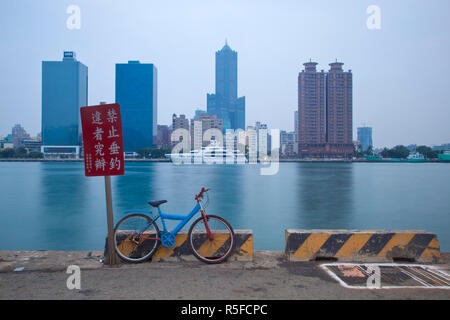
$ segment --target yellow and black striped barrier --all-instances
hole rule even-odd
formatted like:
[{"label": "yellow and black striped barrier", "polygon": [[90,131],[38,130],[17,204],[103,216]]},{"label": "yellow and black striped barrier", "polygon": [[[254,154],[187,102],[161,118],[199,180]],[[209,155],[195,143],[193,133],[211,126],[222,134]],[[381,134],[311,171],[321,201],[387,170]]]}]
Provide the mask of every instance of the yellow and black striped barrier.
[{"label": "yellow and black striped barrier", "polygon": [[325,259],[331,259],[350,262],[389,262],[401,260],[436,263],[440,260],[440,249],[436,234],[424,231],[364,231],[342,230],[307,230],[287,229],[285,232],[285,253],[288,261],[307,261]]},{"label": "yellow and black striped barrier", "polygon": [[[195,255],[194,257],[190,248],[186,232],[181,231],[176,235],[175,247],[164,247],[161,244],[151,259],[154,261],[164,261],[177,259],[186,260],[196,260]],[[229,260],[245,261],[249,261],[253,260],[253,235],[251,230],[234,230],[235,236],[234,235],[235,244],[234,251]],[[225,243],[228,239],[229,235],[217,233],[215,233],[215,237],[223,236],[222,242]],[[209,254],[213,255],[214,251],[209,253],[205,252],[203,254],[207,255]]]},{"label": "yellow and black striped barrier", "polygon": [[[195,256],[193,255],[188,242],[188,235],[186,231],[181,231],[176,235],[175,247],[165,247],[161,244],[153,255],[152,257],[152,261],[161,261],[196,260]],[[233,252],[228,261],[253,261],[253,237],[252,230],[234,230],[234,239],[235,243]],[[229,235],[222,233],[216,233],[213,231],[216,239],[220,239],[222,243],[226,243],[229,239]],[[215,252],[209,252],[204,250],[215,250],[215,249],[205,245],[201,254],[213,256]],[[126,241],[122,241],[118,246],[125,246],[127,245]],[[108,242],[106,240],[105,251],[106,256]],[[216,250],[220,249],[220,245],[216,245]],[[134,245],[130,247],[134,250],[135,246]],[[123,240],[128,239],[124,235]]]}]

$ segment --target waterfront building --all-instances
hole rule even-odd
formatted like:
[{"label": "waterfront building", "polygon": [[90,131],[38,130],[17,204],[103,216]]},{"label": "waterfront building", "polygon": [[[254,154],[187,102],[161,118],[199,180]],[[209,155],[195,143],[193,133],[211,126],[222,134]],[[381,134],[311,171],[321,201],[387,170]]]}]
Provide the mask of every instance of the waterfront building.
[{"label": "waterfront building", "polygon": [[120,63],[116,64],[115,94],[115,100],[121,107],[121,112],[123,135],[124,150],[127,152],[134,152],[141,148],[151,148],[156,141],[157,131],[157,70],[154,64],[150,63],[141,63],[138,61],[128,61],[128,63]]},{"label": "waterfront building", "polygon": [[22,146],[28,150],[28,152],[40,152],[41,150],[42,142],[38,140],[32,139],[24,139],[22,142]]},{"label": "waterfront building", "polygon": [[295,150],[294,152],[295,146],[295,132],[287,132],[282,130],[281,132],[280,130],[280,154],[283,156],[288,157],[292,157],[296,155]]},{"label": "waterfront building", "polygon": [[325,158],[351,158],[353,154],[352,123],[352,75],[351,70],[345,73],[342,68],[343,63],[338,62],[330,63],[330,69],[326,74],[322,69],[321,73],[316,71],[316,67],[317,63],[311,62],[304,63],[305,69],[299,74],[298,83],[298,153],[301,158],[306,158],[316,157]]},{"label": "waterfront building", "polygon": [[28,139],[30,139],[30,136],[20,124],[16,124],[12,129],[12,142],[15,148],[22,146],[23,142],[23,140]]},{"label": "waterfront building", "polygon": [[330,68],[327,74],[327,142],[331,147],[333,156],[344,157],[352,157],[353,153],[353,138],[352,134],[353,130],[352,120],[353,116],[352,111],[352,75],[351,70],[345,73],[342,68],[343,63],[337,61],[329,64]]},{"label": "waterfront building", "polygon": [[268,129],[267,124],[264,124],[259,121],[255,123],[255,127],[257,139],[257,152],[258,158],[262,159],[264,157],[268,155]]},{"label": "waterfront building", "polygon": [[157,135],[156,144],[158,148],[169,148],[171,145],[170,136],[171,132],[169,126],[167,125],[158,125],[157,128]]},{"label": "waterfront building", "polygon": [[[199,150],[202,146],[204,147],[208,145],[211,141],[203,141],[203,137],[205,132],[210,129],[218,129],[222,134],[223,130],[223,120],[218,118],[216,115],[201,114],[195,119],[191,119],[190,131],[191,139],[191,145],[194,150]],[[217,137],[213,136],[214,140]],[[219,142],[223,144],[223,141]]]},{"label": "waterfront building", "polygon": [[0,149],[13,149],[14,147],[13,143],[6,142],[5,140],[1,141],[0,142]]},{"label": "waterfront building", "polygon": [[239,131],[238,134],[238,139],[240,146],[241,150],[245,150],[244,146],[248,146],[248,150],[247,148],[249,162],[253,163],[257,162],[258,150],[258,137],[257,132],[253,126],[248,126],[246,130],[247,131]]},{"label": "waterfront building", "polygon": [[172,119],[172,130],[174,131],[178,129],[185,129],[189,131],[189,121],[184,114],[178,116],[175,114],[173,114]]},{"label": "waterfront building", "polygon": [[303,64],[304,68],[298,77],[298,125],[299,155],[304,156],[313,156],[326,142],[326,75],[324,71],[318,72],[316,70],[317,63],[311,61]]},{"label": "waterfront building", "polygon": [[365,152],[371,147],[373,148],[372,134],[372,128],[370,127],[358,127],[357,130],[357,138],[360,143],[361,149],[364,153]]},{"label": "waterfront building", "polygon": [[192,150],[201,150],[203,146],[203,134],[202,121],[200,120],[196,120],[192,119],[191,122],[190,128],[191,146]]},{"label": "waterfront building", "polygon": [[245,129],[245,97],[238,97],[238,79],[237,56],[237,52],[232,50],[226,42],[224,46],[221,50],[216,52],[215,61],[215,94],[207,94],[207,113],[211,115],[216,115],[218,118],[223,120],[223,129],[225,133],[227,129]]},{"label": "waterfront building", "polygon": [[78,158],[82,137],[80,117],[80,107],[88,106],[88,67],[81,62],[77,61],[75,52],[69,51],[65,51],[62,61],[42,61],[42,144],[41,151],[47,157],[62,157]]}]

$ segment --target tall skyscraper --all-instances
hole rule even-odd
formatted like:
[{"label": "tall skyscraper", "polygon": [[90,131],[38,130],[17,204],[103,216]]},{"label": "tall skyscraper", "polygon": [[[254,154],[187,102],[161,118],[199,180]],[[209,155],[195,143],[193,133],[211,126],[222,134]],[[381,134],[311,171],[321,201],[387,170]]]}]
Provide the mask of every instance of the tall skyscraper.
[{"label": "tall skyscraper", "polygon": [[352,71],[344,72],[342,68],[343,63],[336,62],[330,64],[330,70],[326,73],[322,70],[319,74],[316,70],[317,63],[313,62],[304,63],[305,69],[299,74],[298,85],[298,153],[300,157],[341,157],[348,158],[353,155],[352,126]]},{"label": "tall skyscraper", "polygon": [[214,115],[223,120],[223,126],[224,132],[228,129],[245,129],[245,97],[238,97],[237,58],[237,52],[232,50],[226,42],[224,47],[219,51],[216,52],[215,94],[207,94],[207,114]]},{"label": "tall skyscraper", "polygon": [[309,155],[316,149],[326,143],[326,75],[323,71],[317,73],[316,68],[317,63],[311,61],[303,64],[305,68],[298,76],[298,127],[299,155]]},{"label": "tall skyscraper", "polygon": [[46,154],[71,154],[76,157],[78,156],[81,143],[81,136],[80,107],[88,106],[88,67],[77,60],[75,52],[69,51],[65,51],[62,61],[42,61],[42,151]]},{"label": "tall skyscraper", "polygon": [[335,146],[334,154],[345,156],[349,156],[353,153],[352,124],[352,75],[351,71],[345,73],[342,68],[343,63],[337,62],[330,63],[330,69],[327,75],[327,143]]},{"label": "tall skyscraper", "polygon": [[364,152],[368,150],[370,146],[371,147],[373,148],[372,134],[372,128],[370,127],[358,127],[357,130],[357,137],[358,141],[360,141],[362,151]]},{"label": "tall skyscraper", "polygon": [[134,152],[141,148],[150,148],[156,143],[157,129],[157,70],[153,63],[141,63],[138,61],[129,61],[125,64],[116,64],[115,95],[115,100],[121,107],[124,149],[127,152]]}]

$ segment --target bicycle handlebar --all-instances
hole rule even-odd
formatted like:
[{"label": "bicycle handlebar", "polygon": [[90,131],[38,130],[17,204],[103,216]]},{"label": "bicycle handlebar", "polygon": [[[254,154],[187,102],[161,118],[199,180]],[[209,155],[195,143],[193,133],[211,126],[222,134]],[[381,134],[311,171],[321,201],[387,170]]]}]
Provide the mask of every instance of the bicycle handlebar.
[{"label": "bicycle handlebar", "polygon": [[199,201],[200,198],[203,198],[203,193],[205,192],[207,192],[211,189],[207,188],[209,189],[205,189],[203,186],[200,192],[200,193],[195,196],[195,200]]}]

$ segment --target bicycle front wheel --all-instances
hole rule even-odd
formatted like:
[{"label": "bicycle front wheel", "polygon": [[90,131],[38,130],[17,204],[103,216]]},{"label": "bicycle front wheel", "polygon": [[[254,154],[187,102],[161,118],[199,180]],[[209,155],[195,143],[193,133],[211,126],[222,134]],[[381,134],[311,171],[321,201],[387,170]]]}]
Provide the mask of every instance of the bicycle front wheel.
[{"label": "bicycle front wheel", "polygon": [[209,228],[213,234],[213,238],[209,239],[203,216],[196,220],[191,226],[188,235],[189,243],[194,256],[198,258],[200,261],[211,264],[223,262],[231,255],[234,247],[234,231],[228,222],[224,219],[220,217],[212,215],[207,215],[206,217]]},{"label": "bicycle front wheel", "polygon": [[118,255],[125,261],[134,263],[141,262],[148,260],[156,250],[159,244],[160,234],[159,228],[155,222],[151,222],[151,218],[142,214],[133,214],[125,217],[117,223],[114,234],[114,239],[115,249]]}]

